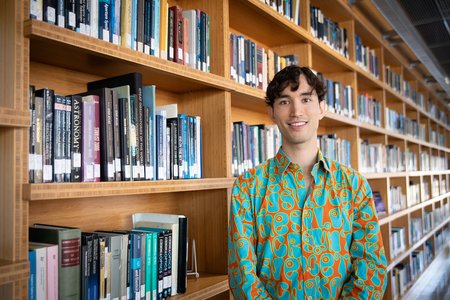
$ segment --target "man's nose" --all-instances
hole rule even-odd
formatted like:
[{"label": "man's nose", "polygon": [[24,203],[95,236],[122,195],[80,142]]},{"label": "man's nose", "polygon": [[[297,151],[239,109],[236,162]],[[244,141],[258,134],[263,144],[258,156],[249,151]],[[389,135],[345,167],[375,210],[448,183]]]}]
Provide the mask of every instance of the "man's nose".
[{"label": "man's nose", "polygon": [[304,107],[301,102],[300,100],[295,100],[292,102],[290,114],[295,117],[304,115]]}]

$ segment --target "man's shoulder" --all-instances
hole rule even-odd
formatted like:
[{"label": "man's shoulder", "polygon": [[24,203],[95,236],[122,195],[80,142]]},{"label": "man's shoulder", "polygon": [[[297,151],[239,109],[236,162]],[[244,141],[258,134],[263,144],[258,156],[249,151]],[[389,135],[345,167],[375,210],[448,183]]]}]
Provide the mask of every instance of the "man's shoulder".
[{"label": "man's shoulder", "polygon": [[272,172],[271,169],[273,169],[274,158],[271,158],[256,166],[246,171],[236,179],[236,183],[252,181],[259,179],[263,179],[268,177],[268,175]]},{"label": "man's shoulder", "polygon": [[339,181],[344,180],[349,182],[360,181],[366,181],[366,178],[358,171],[350,166],[346,165],[343,164],[335,160],[330,159],[325,157],[326,162],[328,165],[329,172],[334,176],[332,177]]}]

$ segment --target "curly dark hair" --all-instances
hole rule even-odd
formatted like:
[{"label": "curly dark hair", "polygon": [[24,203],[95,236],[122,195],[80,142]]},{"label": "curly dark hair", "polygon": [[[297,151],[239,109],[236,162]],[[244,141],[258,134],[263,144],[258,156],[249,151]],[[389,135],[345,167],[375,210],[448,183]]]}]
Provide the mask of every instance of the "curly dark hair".
[{"label": "curly dark hair", "polygon": [[279,98],[283,90],[290,84],[291,91],[296,91],[300,84],[300,75],[304,75],[308,83],[316,92],[318,96],[319,102],[323,100],[326,90],[322,80],[312,72],[309,68],[305,67],[301,67],[297,65],[292,65],[286,67],[277,73],[269,84],[266,91],[266,104],[273,107],[274,101]]}]

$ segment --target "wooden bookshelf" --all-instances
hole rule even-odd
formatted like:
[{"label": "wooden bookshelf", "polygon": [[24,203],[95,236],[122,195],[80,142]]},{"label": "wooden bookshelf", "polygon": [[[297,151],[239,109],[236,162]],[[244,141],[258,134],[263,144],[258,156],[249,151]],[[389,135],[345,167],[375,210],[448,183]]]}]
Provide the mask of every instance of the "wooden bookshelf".
[{"label": "wooden bookshelf", "polygon": [[[131,227],[131,214],[135,212],[153,212],[183,214],[189,217],[189,238],[196,240],[200,279],[189,278],[187,293],[176,297],[186,299],[205,299],[227,294],[227,241],[228,203],[233,183],[232,162],[231,121],[242,121],[251,124],[270,124],[264,101],[265,91],[234,82],[230,78],[230,55],[229,32],[238,33],[282,55],[297,54],[301,64],[323,73],[325,77],[352,87],[355,115],[351,118],[329,111],[320,124],[319,133],[334,133],[351,141],[352,167],[360,168],[360,141],[365,138],[399,146],[402,151],[411,148],[417,156],[418,170],[389,173],[364,173],[373,187],[389,200],[388,193],[390,186],[402,183],[406,196],[410,178],[420,183],[421,196],[425,182],[430,184],[430,199],[421,199],[420,203],[379,219],[385,248],[389,249],[390,228],[399,224],[408,228],[408,220],[413,216],[450,206],[450,193],[439,189],[437,196],[432,196],[431,185],[433,180],[444,181],[449,191],[450,170],[420,169],[421,153],[450,160],[450,147],[432,144],[427,131],[425,141],[387,129],[382,117],[382,127],[358,121],[357,96],[366,91],[381,102],[383,107],[394,107],[409,117],[418,116],[420,123],[450,138],[450,126],[434,118],[428,111],[385,83],[382,64],[390,65],[408,82],[441,110],[450,113],[435,91],[429,88],[418,71],[409,67],[411,51],[398,51],[383,39],[381,29],[387,30],[389,25],[375,9],[370,0],[364,0],[353,6],[346,1],[307,0],[301,1],[300,27],[260,0],[226,0],[219,4],[206,0],[169,0],[170,4],[176,3],[184,9],[197,8],[204,10],[211,16],[211,73],[207,73],[36,20],[29,20],[29,0],[5,2],[0,11],[0,54],[2,58],[0,82],[0,221],[2,237],[0,241],[0,299],[26,299],[28,274],[28,225],[37,222],[54,223],[89,230],[118,228],[125,229]],[[162,181],[28,184],[28,141],[30,118],[28,103],[28,88],[31,83],[38,88],[49,87],[62,94],[84,92],[87,82],[130,72],[142,72],[144,84],[154,84],[157,88],[157,105],[177,103],[180,112],[201,116],[203,129],[203,179]],[[310,4],[321,8],[325,15],[347,30],[349,59],[310,34]],[[355,32],[378,54],[380,79],[355,64]],[[447,214],[442,223],[433,225],[433,229],[407,248],[405,252],[390,262],[389,269],[410,257],[412,251],[421,247],[428,240],[435,241],[437,232],[450,223]],[[393,299],[388,288],[384,299]]]}]

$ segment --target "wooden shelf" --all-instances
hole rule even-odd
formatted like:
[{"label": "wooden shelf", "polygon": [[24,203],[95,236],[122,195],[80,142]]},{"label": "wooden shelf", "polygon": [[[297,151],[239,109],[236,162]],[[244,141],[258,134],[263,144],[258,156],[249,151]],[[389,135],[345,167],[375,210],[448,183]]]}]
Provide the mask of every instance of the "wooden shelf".
[{"label": "wooden shelf", "polygon": [[201,299],[205,299],[210,298],[226,291],[229,289],[228,280],[227,275],[209,274],[200,274],[200,278],[193,278],[189,277],[187,284],[187,293],[178,295],[173,299],[188,299],[192,300]]},{"label": "wooden shelf", "polygon": [[14,109],[2,107],[0,107],[0,126],[3,127],[24,127],[28,128],[30,125],[30,112],[28,111],[22,111]]},{"label": "wooden shelf", "polygon": [[11,261],[0,260],[0,285],[2,285],[11,282],[28,279],[29,275],[29,265],[28,261],[10,262]]},{"label": "wooden shelf", "polygon": [[392,260],[389,264],[387,268],[387,272],[388,271],[392,270],[395,266],[407,257],[408,257],[411,252],[415,250],[427,240],[433,236],[436,232],[442,228],[448,223],[450,222],[450,218],[447,218],[447,219],[437,226],[432,230],[420,239],[420,240],[410,247],[404,252]]},{"label": "wooden shelf", "polygon": [[428,205],[439,201],[446,198],[446,197],[450,197],[450,192],[445,194],[444,194],[428,200],[402,210],[386,216],[380,219],[379,220],[379,224],[382,225],[386,224],[392,221],[408,214],[412,212],[420,209]]},{"label": "wooden shelf", "polygon": [[211,179],[179,180],[145,181],[113,182],[94,182],[72,183],[53,183],[31,184],[24,184],[23,189],[24,199],[30,201],[47,200],[68,199],[81,198],[135,195],[144,194],[167,193],[193,191],[222,189],[231,188],[236,178],[213,178]]},{"label": "wooden shelf", "polygon": [[137,72],[143,73],[143,83],[154,84],[163,89],[179,93],[183,93],[200,90],[207,88],[215,88],[223,90],[232,90],[231,80],[222,77],[211,73],[207,73],[180,64],[165,60],[121,46],[37,20],[26,20],[24,27],[25,36],[30,38],[30,59],[37,62],[45,63],[84,72],[89,72],[104,77],[110,77],[126,73]]}]

